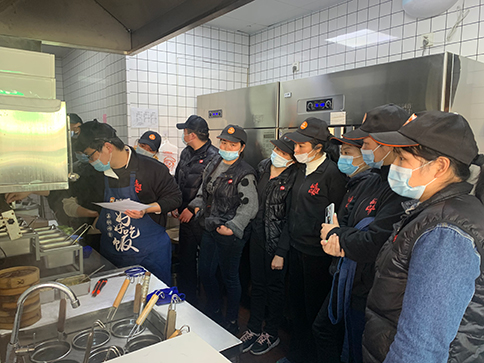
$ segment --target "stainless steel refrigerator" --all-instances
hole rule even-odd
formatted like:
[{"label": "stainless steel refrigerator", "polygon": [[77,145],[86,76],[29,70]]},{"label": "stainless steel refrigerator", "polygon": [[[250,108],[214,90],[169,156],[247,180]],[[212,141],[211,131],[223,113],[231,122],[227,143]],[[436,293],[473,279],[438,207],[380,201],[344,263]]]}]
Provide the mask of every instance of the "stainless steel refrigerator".
[{"label": "stainless steel refrigerator", "polygon": [[279,82],[263,85],[250,87],[217,93],[199,96],[197,98],[197,114],[204,118],[208,122],[210,130],[210,137],[215,146],[219,145],[217,137],[224,128],[229,124],[236,124],[244,128],[248,137],[248,141],[244,153],[245,160],[255,168],[259,161],[270,156],[273,146],[270,141],[277,138],[278,107],[279,97]]},{"label": "stainless steel refrigerator", "polygon": [[360,124],[366,111],[383,104],[394,103],[403,107],[411,113],[426,110],[440,110],[460,113],[468,120],[472,127],[481,151],[484,147],[484,64],[470,59],[449,53],[434,55],[316,76],[308,78],[269,84],[213,94],[198,96],[198,114],[206,119],[212,131],[212,140],[227,123],[234,123],[247,128],[249,137],[247,159],[252,165],[256,165],[262,158],[270,156],[272,137],[297,127],[307,117],[316,117],[326,121],[334,134],[339,135]]}]

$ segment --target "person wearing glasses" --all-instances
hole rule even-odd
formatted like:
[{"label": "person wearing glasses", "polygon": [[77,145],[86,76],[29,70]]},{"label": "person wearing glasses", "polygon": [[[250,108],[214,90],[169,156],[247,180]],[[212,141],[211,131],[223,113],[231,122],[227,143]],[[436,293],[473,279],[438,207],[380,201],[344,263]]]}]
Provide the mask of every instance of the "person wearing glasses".
[{"label": "person wearing glasses", "polygon": [[152,158],[140,155],[132,148],[126,145],[116,135],[116,131],[109,125],[95,121],[84,123],[81,127],[81,132],[75,144],[75,149],[84,153],[92,167],[98,171],[104,173],[104,202],[111,202],[129,199],[148,205],[147,209],[139,210],[127,210],[120,212],[103,208],[95,227],[101,231],[101,242],[100,253],[118,267],[124,267],[138,264],[144,267],[170,286],[171,280],[171,242],[165,230],[166,214],[179,206],[182,200],[180,191],[174,179],[166,166]]}]

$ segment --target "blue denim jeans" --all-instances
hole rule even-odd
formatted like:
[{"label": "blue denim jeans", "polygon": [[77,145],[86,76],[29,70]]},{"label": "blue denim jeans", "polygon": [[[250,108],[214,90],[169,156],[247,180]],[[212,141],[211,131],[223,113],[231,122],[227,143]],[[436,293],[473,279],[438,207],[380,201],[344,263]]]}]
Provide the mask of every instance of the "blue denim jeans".
[{"label": "blue denim jeans", "polygon": [[239,268],[242,251],[246,241],[233,236],[227,236],[221,235],[215,231],[210,232],[204,231],[202,237],[199,260],[199,274],[206,293],[208,302],[207,309],[209,315],[213,314],[221,309],[222,303],[222,298],[221,289],[216,274],[219,267],[221,274],[227,293],[227,302],[226,321],[237,321],[241,294],[241,286],[239,276]]}]

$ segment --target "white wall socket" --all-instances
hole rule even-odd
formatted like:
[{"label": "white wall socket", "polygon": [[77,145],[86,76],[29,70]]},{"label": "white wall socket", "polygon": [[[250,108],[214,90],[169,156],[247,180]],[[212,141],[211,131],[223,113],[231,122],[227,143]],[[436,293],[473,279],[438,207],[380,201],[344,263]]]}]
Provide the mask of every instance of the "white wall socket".
[{"label": "white wall socket", "polygon": [[292,72],[294,73],[298,71],[299,71],[300,67],[300,63],[297,61],[295,62],[293,62],[292,67]]}]

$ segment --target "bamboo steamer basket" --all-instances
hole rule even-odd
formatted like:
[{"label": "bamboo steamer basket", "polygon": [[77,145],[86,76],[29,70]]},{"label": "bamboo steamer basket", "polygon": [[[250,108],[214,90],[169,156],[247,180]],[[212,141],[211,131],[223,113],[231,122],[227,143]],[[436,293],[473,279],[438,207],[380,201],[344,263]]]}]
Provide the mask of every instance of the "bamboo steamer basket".
[{"label": "bamboo steamer basket", "polygon": [[[21,294],[30,287],[40,282],[40,272],[38,268],[33,266],[19,266],[16,267],[0,270],[0,329],[12,329],[17,308],[17,301]],[[33,324],[41,319],[41,308],[39,291],[28,297],[24,304],[20,327],[22,328]]]}]

